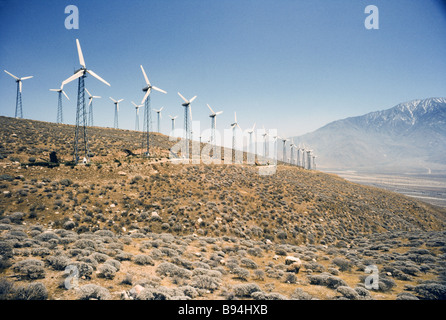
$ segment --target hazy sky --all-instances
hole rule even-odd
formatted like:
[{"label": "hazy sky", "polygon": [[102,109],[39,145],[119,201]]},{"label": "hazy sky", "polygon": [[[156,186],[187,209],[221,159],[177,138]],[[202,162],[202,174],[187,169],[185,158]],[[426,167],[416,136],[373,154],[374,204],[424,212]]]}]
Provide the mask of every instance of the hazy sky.
[{"label": "hazy sky", "polygon": [[[167,134],[171,124],[168,114],[179,115],[176,127],[182,127],[183,109],[178,91],[188,98],[198,96],[192,105],[194,120],[200,120],[202,130],[211,126],[206,104],[224,112],[217,120],[218,129],[228,128],[233,121],[235,110],[241,127],[245,130],[256,122],[259,127],[275,128],[281,136],[300,135],[314,130],[334,120],[389,108],[411,99],[446,96],[446,10],[441,1],[397,0],[304,0],[158,0],[77,0],[0,0],[0,67],[20,77],[34,75],[33,79],[23,81],[23,112],[25,118],[56,122],[57,95],[48,89],[56,88],[79,67],[75,39],[79,37],[87,66],[109,82],[110,88],[90,76],[86,80],[86,86],[92,94],[104,97],[95,101],[95,125],[113,127],[114,106],[109,97],[121,99],[119,124],[122,129],[134,129],[135,111],[131,101],[140,102],[143,96],[144,80],[139,66],[144,65],[152,84],[166,90],[168,94],[152,93],[152,108],[164,106],[161,130]],[[0,115],[14,116],[16,85],[11,77],[0,71]],[[71,101],[64,99],[64,123],[74,124],[77,86],[75,81],[65,87]],[[75,4],[80,12],[79,30],[65,29],[65,6]],[[366,5],[375,4],[379,10],[379,30],[367,30],[364,25]]]}]

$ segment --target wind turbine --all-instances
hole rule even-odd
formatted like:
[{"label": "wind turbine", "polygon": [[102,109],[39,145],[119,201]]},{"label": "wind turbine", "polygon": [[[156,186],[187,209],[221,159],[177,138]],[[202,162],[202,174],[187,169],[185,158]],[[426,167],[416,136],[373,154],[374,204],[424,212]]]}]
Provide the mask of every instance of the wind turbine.
[{"label": "wind turbine", "polygon": [[[254,152],[251,151],[253,145],[252,134],[253,134],[255,129],[256,124],[255,122],[253,126],[249,131],[248,129],[249,138],[248,153],[251,154],[252,154],[251,159],[254,163],[255,161],[255,159],[257,151],[257,146],[255,142],[254,147]],[[253,159],[252,160],[252,155],[255,158]]]},{"label": "wind turbine", "polygon": [[50,89],[50,91],[57,92],[58,92],[58,99],[57,118],[57,123],[63,123],[63,117],[62,98],[62,92],[68,100],[70,100],[66,93],[63,90],[63,86],[61,85],[60,89]]},{"label": "wind turbine", "polygon": [[294,154],[293,149],[297,146],[292,142],[290,145],[290,164],[293,165],[294,163]]},{"label": "wind turbine", "polygon": [[307,163],[307,167],[309,167],[306,169],[310,170],[312,169],[311,164],[311,152],[314,150],[306,150],[307,154],[307,160],[306,158]]},{"label": "wind turbine", "polygon": [[172,135],[175,129],[175,120],[178,116],[173,117],[170,115],[168,116],[171,118],[172,124],[172,130],[171,128]]},{"label": "wind turbine", "polygon": [[92,103],[94,98],[101,98],[101,96],[95,96],[91,95],[89,91],[85,88],[85,90],[89,96],[89,100],[88,107],[89,105],[88,120],[88,126],[90,126],[90,127],[94,125],[93,118],[93,103]]},{"label": "wind turbine", "polygon": [[157,132],[160,133],[160,119],[162,118],[161,111],[162,111],[164,107],[161,107],[159,110],[155,109],[154,110],[157,114]]},{"label": "wind turbine", "polygon": [[216,155],[216,119],[217,115],[219,115],[223,113],[223,111],[214,112],[212,108],[207,103],[208,108],[210,109],[211,113],[209,116],[211,119],[211,145],[213,145],[213,157],[217,156]]},{"label": "wind turbine", "polygon": [[62,86],[78,78],[78,94],[76,116],[75,143],[74,141],[74,160],[77,165],[79,158],[79,138],[80,130],[82,130],[83,139],[84,155],[84,162],[88,162],[89,156],[88,144],[87,129],[87,120],[85,98],[85,79],[88,73],[105,84],[109,86],[111,85],[91,70],[87,69],[81,48],[80,43],[78,39],[76,39],[77,49],[81,68],[75,71],[74,75],[62,82]]},{"label": "wind turbine", "polygon": [[181,104],[183,105],[181,106],[185,107],[184,112],[184,129],[185,149],[186,156],[189,157],[189,141],[191,138],[192,134],[191,130],[192,130],[191,126],[192,116],[191,103],[195,100],[197,96],[195,96],[189,100],[183,97],[179,91],[178,94],[182,99],[185,102]]},{"label": "wind turbine", "polygon": [[282,161],[285,162],[286,160],[286,142],[290,140],[285,138],[279,138],[282,140],[283,144],[282,157]]},{"label": "wind turbine", "polygon": [[111,97],[110,98],[114,103],[115,107],[114,122],[114,128],[117,129],[119,128],[118,121],[119,105],[119,103],[123,101],[125,99],[116,100]]},{"label": "wind turbine", "polygon": [[22,99],[22,81],[25,80],[33,78],[33,76],[29,76],[20,78],[16,76],[5,70],[4,70],[7,74],[14,78],[17,84],[16,106],[15,113],[15,118],[23,118]]},{"label": "wind turbine", "polygon": [[264,126],[263,127],[264,133],[262,134],[264,142],[264,158],[266,161],[267,153],[267,139],[268,135],[269,135],[267,130],[266,130]]},{"label": "wind turbine", "polygon": [[241,130],[241,129],[237,121],[236,112],[234,112],[234,123],[231,124],[231,127],[233,131],[232,143],[232,147],[233,153],[235,150],[236,142],[236,138],[235,131],[237,127]]},{"label": "wind turbine", "polygon": [[145,156],[150,156],[150,140],[151,118],[151,103],[150,94],[152,89],[159,92],[166,94],[167,92],[159,88],[152,86],[142,65],[140,65],[141,70],[143,74],[146,85],[142,90],[145,94],[142,100],[141,104],[144,104],[144,116],[143,127],[142,146],[142,150],[146,149]]},{"label": "wind turbine", "polygon": [[143,104],[139,105],[138,105],[134,102],[132,100],[132,104],[135,106],[136,112],[135,129],[135,131],[139,131],[139,108],[143,106]]}]

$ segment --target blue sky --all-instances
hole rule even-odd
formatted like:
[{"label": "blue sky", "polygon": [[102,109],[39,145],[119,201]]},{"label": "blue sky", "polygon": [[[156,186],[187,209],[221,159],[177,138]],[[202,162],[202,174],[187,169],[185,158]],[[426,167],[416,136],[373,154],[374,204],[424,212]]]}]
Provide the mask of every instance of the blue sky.
[{"label": "blue sky", "polygon": [[[139,65],[143,65],[153,85],[166,90],[168,94],[152,93],[152,108],[164,106],[161,130],[167,134],[171,124],[168,114],[178,115],[177,127],[182,127],[183,111],[178,91],[188,98],[198,96],[192,105],[194,120],[200,120],[203,131],[211,125],[206,104],[223,113],[218,119],[217,129],[229,128],[236,110],[240,126],[245,129],[254,125],[275,128],[281,136],[293,136],[310,132],[332,121],[388,108],[411,99],[446,96],[446,12],[440,1],[322,0],[165,0],[161,1],[143,0],[120,1],[114,0],[0,0],[0,67],[18,76],[35,75],[23,83],[23,110],[25,118],[56,122],[57,95],[48,89],[56,88],[79,67],[75,38],[80,40],[87,66],[109,82],[111,87],[106,86],[92,77],[87,77],[86,86],[92,94],[103,96],[95,102],[95,125],[113,127],[113,102],[108,98],[125,99],[120,105],[119,125],[124,129],[134,129],[135,111],[131,101],[140,102],[143,96],[144,81]],[[16,87],[12,78],[2,71],[0,75],[0,116],[14,116]],[[76,80],[65,87],[71,101],[64,100],[64,123],[74,124],[77,86]],[[64,25],[66,5],[75,4],[80,12],[80,30],[67,30]],[[364,8],[371,3],[379,8],[380,30],[366,30]]]}]

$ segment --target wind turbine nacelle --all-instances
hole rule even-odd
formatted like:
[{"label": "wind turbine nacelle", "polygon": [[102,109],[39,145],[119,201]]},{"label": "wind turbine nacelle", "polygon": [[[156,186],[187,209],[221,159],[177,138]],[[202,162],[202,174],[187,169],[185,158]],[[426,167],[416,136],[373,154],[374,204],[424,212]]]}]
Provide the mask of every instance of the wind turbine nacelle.
[{"label": "wind turbine nacelle", "polygon": [[[87,70],[85,68],[81,68],[79,69],[75,71],[74,70],[74,74],[75,74],[82,70]],[[83,74],[86,75],[86,73]]]},{"label": "wind turbine nacelle", "polygon": [[185,107],[189,106],[189,103],[184,103],[181,105]]},{"label": "wind turbine nacelle", "polygon": [[150,86],[147,86],[142,89],[143,92],[147,92],[149,90]]}]

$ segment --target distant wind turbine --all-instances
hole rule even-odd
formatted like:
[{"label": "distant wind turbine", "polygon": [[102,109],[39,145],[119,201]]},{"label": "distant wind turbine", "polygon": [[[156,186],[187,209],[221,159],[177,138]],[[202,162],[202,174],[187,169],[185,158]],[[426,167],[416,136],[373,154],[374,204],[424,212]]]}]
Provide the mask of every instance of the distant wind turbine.
[{"label": "distant wind turbine", "polygon": [[160,133],[160,120],[162,117],[161,113],[164,107],[161,107],[159,110],[155,109],[154,110],[157,114],[157,132]]},{"label": "distant wind turbine", "polygon": [[85,90],[89,96],[89,100],[88,107],[89,105],[88,120],[88,126],[92,127],[94,125],[93,108],[93,99],[97,98],[98,99],[102,97],[100,96],[95,96],[91,95],[91,93],[85,87]]},{"label": "distant wind turbine", "polygon": [[57,117],[57,122],[58,124],[63,123],[63,115],[62,98],[62,94],[64,94],[67,99],[70,100],[66,93],[63,90],[63,86],[61,85],[60,89],[50,89],[50,91],[57,92],[58,92],[58,100]]},{"label": "distant wind turbine", "polygon": [[119,108],[119,103],[123,101],[125,99],[116,100],[111,97],[110,98],[114,103],[115,107],[114,120],[114,128],[117,129],[119,128],[118,120]]},{"label": "distant wind turbine", "polygon": [[16,76],[5,70],[3,71],[5,72],[16,80],[17,86],[16,105],[15,114],[15,118],[23,118],[22,98],[22,81],[25,80],[33,78],[33,76],[29,76],[20,78]]},{"label": "distant wind turbine", "polygon": [[136,112],[135,127],[135,131],[139,131],[139,110],[143,105],[144,104],[138,105],[134,102],[132,100],[132,104],[135,106]]}]

